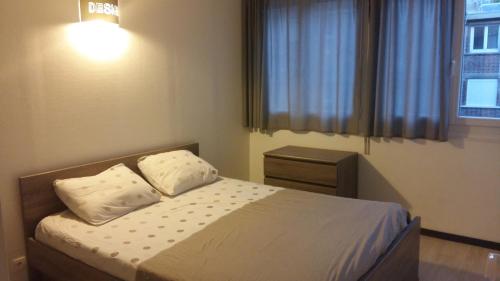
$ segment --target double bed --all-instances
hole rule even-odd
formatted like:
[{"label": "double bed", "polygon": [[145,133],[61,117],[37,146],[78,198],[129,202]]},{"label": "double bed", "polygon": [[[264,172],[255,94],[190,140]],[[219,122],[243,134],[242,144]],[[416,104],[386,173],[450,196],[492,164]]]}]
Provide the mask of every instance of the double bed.
[{"label": "double bed", "polygon": [[187,144],[21,178],[20,183],[30,280],[123,280],[127,281],[262,280],[401,280],[418,281],[418,262],[420,218],[409,219],[405,210],[397,204],[350,199],[287,189],[221,177],[215,182],[173,197],[163,196],[160,202],[140,209],[100,226],[89,225],[65,208],[53,190],[53,180],[92,175],[119,163],[123,163],[134,171],[140,173],[136,163],[140,157],[157,153],[178,150],[189,150],[198,156],[199,144]]}]

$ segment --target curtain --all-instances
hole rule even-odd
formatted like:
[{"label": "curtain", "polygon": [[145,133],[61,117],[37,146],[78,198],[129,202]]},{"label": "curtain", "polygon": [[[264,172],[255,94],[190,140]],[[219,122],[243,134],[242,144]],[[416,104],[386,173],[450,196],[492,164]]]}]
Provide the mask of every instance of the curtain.
[{"label": "curtain", "polygon": [[266,94],[267,130],[288,129],[298,131],[311,131],[346,133],[357,133],[358,125],[359,102],[356,98],[359,90],[357,82],[359,65],[360,40],[358,7],[360,0],[319,0],[315,1],[303,0],[271,0],[266,16],[268,20],[265,29],[265,50],[266,58],[264,67],[266,75]]},{"label": "curtain", "polygon": [[449,107],[449,95],[451,80],[453,5],[454,0],[382,0],[380,7],[379,46],[376,81],[377,83],[374,95],[373,136],[386,137],[422,138],[443,140],[447,139]]},{"label": "curtain", "polygon": [[[287,129],[298,131],[313,131],[357,134],[363,127],[360,118],[361,104],[359,92],[361,88],[358,82],[361,76],[361,39],[363,19],[362,14],[366,5],[362,0],[249,0],[244,2],[245,10],[245,70],[247,74],[245,88],[245,125],[250,128],[268,131]],[[258,11],[251,9],[264,9]]]},{"label": "curtain", "polygon": [[448,121],[448,101],[450,80],[452,8],[452,0],[244,0],[245,15],[245,125],[252,129],[267,131],[286,129],[297,131],[312,131],[355,134],[373,136],[439,139],[445,141]]},{"label": "curtain", "polygon": [[264,33],[266,22],[265,14],[267,9],[267,0],[243,0],[243,55],[244,107],[244,126],[253,129],[263,128],[267,127],[265,120],[266,113],[264,103],[264,97],[268,91],[264,91],[264,79],[265,75],[264,68]]}]

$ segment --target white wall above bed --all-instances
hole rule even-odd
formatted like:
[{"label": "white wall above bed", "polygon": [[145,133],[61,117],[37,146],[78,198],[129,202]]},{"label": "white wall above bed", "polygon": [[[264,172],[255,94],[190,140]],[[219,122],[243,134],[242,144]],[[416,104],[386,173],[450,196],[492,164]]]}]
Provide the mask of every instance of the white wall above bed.
[{"label": "white wall above bed", "polygon": [[[129,44],[123,55],[112,61],[96,61],[79,54],[68,39],[68,28],[78,20],[78,1],[50,1],[28,0],[24,1],[0,1],[0,101],[0,199],[2,203],[7,257],[11,259],[24,254],[23,240],[17,178],[23,175],[140,151],[169,144],[196,141],[200,143],[201,155],[221,170],[223,175],[241,178],[248,178],[248,132],[241,127],[241,9],[239,0],[120,0],[121,26],[129,35]],[[13,275],[11,280],[24,280],[23,276]],[[7,280],[7,276],[1,273],[0,280]]]}]

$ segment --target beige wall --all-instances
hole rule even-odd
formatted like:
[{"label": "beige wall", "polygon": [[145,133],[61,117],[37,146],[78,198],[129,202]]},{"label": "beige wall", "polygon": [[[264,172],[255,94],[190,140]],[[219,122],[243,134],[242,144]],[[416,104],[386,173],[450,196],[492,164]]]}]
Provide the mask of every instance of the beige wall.
[{"label": "beige wall", "polygon": [[[359,196],[364,199],[399,202],[409,209],[413,215],[422,216],[423,227],[435,230],[500,242],[500,129],[474,127],[476,128],[453,127],[451,141],[443,143],[427,141],[394,140],[390,141],[380,140],[371,141],[371,155],[360,154],[359,165]],[[250,178],[254,181],[263,181],[263,152],[286,145],[296,145],[363,152],[364,148],[363,138],[358,137],[330,136],[315,133],[297,134],[286,131],[281,131],[271,136],[255,133],[250,136]]]},{"label": "beige wall", "polygon": [[[280,132],[271,137],[255,133],[250,135],[241,126],[241,53],[240,0],[121,0],[121,26],[128,32],[130,39],[128,49],[122,57],[113,62],[97,62],[82,56],[73,49],[67,39],[68,26],[77,20],[77,0],[21,1],[0,1],[0,160],[0,195],[6,251],[8,260],[24,254],[17,181],[18,176],[142,150],[172,143],[195,141],[201,142],[202,156],[220,168],[223,175],[246,179],[250,170],[251,180],[262,181],[262,153],[267,150],[289,144],[358,151],[363,152],[362,138]],[[500,131],[491,129],[461,128],[449,143],[394,141],[372,142],[372,154],[360,157],[360,194],[362,198],[401,202],[415,214],[423,216],[425,227],[499,242],[500,222]],[[24,280],[22,275],[13,273],[11,280]],[[0,281],[7,279],[0,266]]]},{"label": "beige wall", "polygon": [[[68,26],[78,20],[77,0],[21,1],[0,1],[0,158],[2,162],[0,170],[0,197],[2,204],[7,257],[10,259],[24,254],[18,189],[16,181],[19,176],[124,154],[169,144],[196,141],[201,142],[201,155],[219,168],[223,175],[241,178],[248,178],[248,133],[241,126],[241,50],[240,1],[231,0],[121,0],[122,26],[130,35],[129,48],[122,57],[112,62],[93,61],[77,53],[68,42],[67,34]],[[22,280],[21,276],[13,275],[11,280]],[[0,280],[8,280],[4,273]]]},{"label": "beige wall", "polygon": [[2,220],[2,212],[1,201],[0,204],[0,279],[3,280],[2,277],[7,276],[7,260],[5,252],[5,244]]}]

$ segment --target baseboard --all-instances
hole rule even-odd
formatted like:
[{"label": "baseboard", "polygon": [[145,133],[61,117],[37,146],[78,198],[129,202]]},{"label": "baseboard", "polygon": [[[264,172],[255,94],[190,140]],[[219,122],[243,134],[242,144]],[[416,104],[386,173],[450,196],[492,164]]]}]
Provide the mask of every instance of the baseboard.
[{"label": "baseboard", "polygon": [[421,230],[421,234],[427,236],[433,237],[445,240],[467,244],[477,246],[494,250],[500,251],[500,243],[468,237],[459,235],[442,232],[437,231],[423,228]]}]

